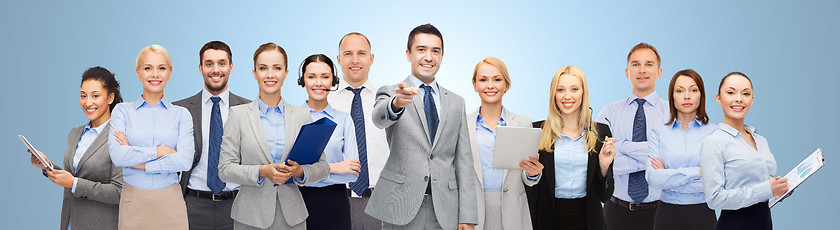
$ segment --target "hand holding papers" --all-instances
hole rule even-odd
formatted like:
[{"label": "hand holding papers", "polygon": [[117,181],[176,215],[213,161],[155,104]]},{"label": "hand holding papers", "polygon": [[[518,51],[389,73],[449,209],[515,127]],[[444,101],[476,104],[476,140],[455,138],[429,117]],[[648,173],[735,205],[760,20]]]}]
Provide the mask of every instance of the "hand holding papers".
[{"label": "hand holding papers", "polygon": [[783,194],[774,197],[769,200],[769,207],[773,208],[772,207],[786,197],[790,195],[795,188],[796,188],[809,177],[812,175],[825,164],[822,151],[821,149],[818,149],[814,152],[788,173],[784,178],[788,179],[788,190]]},{"label": "hand holding papers", "polygon": [[496,136],[492,163],[492,167],[498,169],[520,169],[520,162],[523,160],[529,160],[529,156],[536,158],[539,148],[539,144],[542,132],[539,128],[529,128],[505,126],[498,126]]},{"label": "hand holding papers", "polygon": [[[319,160],[331,136],[337,125],[336,123],[326,118],[322,118],[310,124],[303,125],[288,156],[287,160],[291,160],[301,165],[313,164]],[[293,179],[291,178],[284,183],[286,184],[293,183]],[[289,167],[294,165],[286,163]]]}]

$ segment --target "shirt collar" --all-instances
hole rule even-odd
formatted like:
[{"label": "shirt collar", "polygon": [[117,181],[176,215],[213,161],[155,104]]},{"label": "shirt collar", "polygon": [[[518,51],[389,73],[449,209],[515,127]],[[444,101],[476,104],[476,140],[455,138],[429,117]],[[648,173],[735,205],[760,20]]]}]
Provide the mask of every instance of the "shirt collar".
[{"label": "shirt collar", "polygon": [[[202,89],[201,98],[202,96],[202,103],[206,103],[210,102],[212,105],[212,101],[210,99],[213,95],[208,91],[206,89]],[[221,104],[228,104],[229,96],[230,95],[229,90],[226,90],[219,94],[214,96],[219,96]]]},{"label": "shirt collar", "polygon": [[[655,91],[651,93],[642,98],[643,100],[644,98],[646,102],[655,107],[659,101],[659,98],[656,92]],[[626,104],[628,105],[634,102],[638,97],[634,94],[627,98]]]},{"label": "shirt collar", "polygon": [[[689,128],[692,128],[701,126],[702,124],[700,121],[695,119],[689,123]],[[681,121],[675,119],[671,126],[673,128],[681,128]]]},{"label": "shirt collar", "polygon": [[92,130],[96,131],[97,134],[101,133],[101,132],[104,128],[106,126],[109,124],[110,119],[109,119],[99,126],[95,128],[91,128],[91,122],[88,122],[84,129],[84,132],[87,132],[88,130]]},{"label": "shirt collar", "polygon": [[[410,75],[409,80],[415,87],[420,87],[421,85],[422,84],[426,84],[414,76],[412,75]],[[432,87],[433,91],[432,93],[436,94],[439,92],[439,88],[438,84],[436,80],[434,80],[428,85]]]},{"label": "shirt collar", "polygon": [[335,113],[336,115],[337,110],[336,110],[328,104],[323,110],[319,111],[316,110],[309,107],[308,103],[308,99],[307,102],[306,100],[302,106],[304,108],[305,108],[309,109],[310,113],[320,113],[322,112],[328,116],[329,118],[334,119]]},{"label": "shirt collar", "polygon": [[[368,80],[360,86],[365,88],[361,90],[363,91],[367,91],[374,94],[376,93],[377,87],[375,87],[371,82],[369,78]],[[354,88],[351,86],[342,78],[340,81],[342,83],[338,86],[343,86],[341,85],[345,86],[340,88],[345,90],[339,90],[339,92],[346,90],[351,93],[352,93],[352,91],[345,89],[348,87]]]},{"label": "shirt collar", "polygon": [[[718,128],[731,135],[736,138],[740,133],[740,132],[733,127],[729,126],[730,125],[723,123],[718,124]],[[756,134],[756,129],[750,126],[746,125],[744,125],[745,131],[746,131],[751,134]]]},{"label": "shirt collar", "polygon": [[[501,124],[506,123],[507,118],[506,117],[506,113],[504,107],[502,109],[501,115],[499,120],[499,124]],[[477,122],[482,122],[484,117],[479,112],[477,116]],[[480,111],[481,107],[480,106],[478,111]]]},{"label": "shirt collar", "polygon": [[259,98],[257,98],[258,104],[259,112],[263,115],[267,114],[270,110],[278,111],[280,114],[284,114],[284,105],[285,103],[283,99],[281,98],[280,102],[279,102],[277,107],[270,107],[266,104]]},{"label": "shirt collar", "polygon": [[[137,109],[143,106],[144,105],[152,106],[152,107],[157,105],[152,105],[145,101],[141,94],[135,102],[135,109]],[[170,108],[173,105],[169,103],[165,94],[157,104],[159,104],[161,105],[166,109]]]}]

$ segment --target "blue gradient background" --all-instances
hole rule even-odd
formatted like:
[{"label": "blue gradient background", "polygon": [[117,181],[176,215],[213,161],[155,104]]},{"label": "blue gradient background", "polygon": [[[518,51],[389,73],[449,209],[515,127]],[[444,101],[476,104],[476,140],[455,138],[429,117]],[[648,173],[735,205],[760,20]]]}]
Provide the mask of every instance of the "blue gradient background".
[{"label": "blue gradient background", "polygon": [[669,78],[679,69],[694,68],[704,77],[709,95],[707,109],[713,123],[722,122],[721,108],[712,100],[721,76],[732,71],[743,71],[754,80],[756,100],[746,121],[767,138],[778,163],[778,174],[783,175],[819,146],[824,149],[829,164],[795,192],[794,196],[772,209],[776,229],[824,229],[840,225],[837,213],[838,168],[833,167],[838,146],[836,138],[838,106],[836,92],[840,32],[838,27],[840,4],[836,1],[765,1],[743,2],[718,1],[672,2],[494,2],[481,1],[367,2],[304,3],[233,1],[184,3],[180,1],[152,1],[132,2],[112,1],[5,1],[0,9],[0,65],[2,69],[2,132],[0,142],[6,149],[0,168],[3,185],[0,202],[0,226],[5,229],[53,229],[59,225],[62,190],[29,165],[29,158],[16,135],[24,134],[53,161],[62,162],[69,129],[87,123],[77,101],[81,72],[97,64],[117,73],[125,100],[134,101],[142,90],[133,70],[138,51],[149,44],[160,44],[169,49],[174,61],[174,74],[165,91],[171,102],[197,93],[203,85],[198,69],[198,49],[209,40],[222,40],[233,48],[234,69],[229,83],[231,91],[247,98],[256,98],[257,87],[251,73],[253,51],[261,44],[272,40],[287,49],[292,69],[283,91],[284,99],[298,105],[307,97],[304,91],[295,84],[296,68],[307,55],[320,52],[335,57],[340,36],[356,30],[370,37],[375,58],[370,77],[375,85],[393,84],[404,79],[410,71],[404,54],[408,32],[415,26],[428,22],[438,27],[444,35],[445,55],[437,80],[466,99],[468,112],[477,108],[480,102],[469,81],[475,64],[488,55],[505,60],[512,77],[512,88],[503,101],[508,109],[535,119],[546,118],[550,77],[559,67],[572,64],[580,66],[588,76],[593,107],[597,113],[605,105],[630,95],[630,85],[624,74],[627,51],[638,42],[649,42],[658,48],[662,57],[663,76],[657,84],[658,95],[665,99]]}]

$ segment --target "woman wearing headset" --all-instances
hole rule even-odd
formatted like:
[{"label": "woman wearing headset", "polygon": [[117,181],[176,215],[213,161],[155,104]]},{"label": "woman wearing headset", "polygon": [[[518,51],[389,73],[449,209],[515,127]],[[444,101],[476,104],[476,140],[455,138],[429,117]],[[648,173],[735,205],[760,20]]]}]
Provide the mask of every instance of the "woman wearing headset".
[{"label": "woman wearing headset", "polygon": [[337,124],[324,151],[330,170],[330,174],[326,179],[301,187],[300,190],[309,212],[306,225],[308,229],[350,229],[351,225],[350,218],[350,207],[346,184],[357,180],[359,171],[361,166],[358,160],[358,150],[354,124],[349,114],[336,110],[328,104],[327,97],[331,88],[338,85],[338,80],[334,64],[325,54],[314,54],[306,58],[301,65],[298,84],[304,88],[308,95],[308,99],[302,107],[308,110],[313,121],[323,118],[329,119]]},{"label": "woman wearing headset", "polygon": [[123,185],[122,168],[114,165],[109,154],[107,143],[110,128],[111,112],[116,105],[122,101],[118,83],[113,73],[104,68],[96,66],[87,70],[82,74],[80,94],[79,100],[82,110],[89,121],[86,125],[73,128],[68,136],[68,143],[63,162],[65,170],[60,169],[47,170],[33,155],[30,160],[34,166],[41,168],[51,181],[59,186],[64,187],[64,195],[61,213],[60,229],[116,229],[118,222],[118,213],[121,189]]}]

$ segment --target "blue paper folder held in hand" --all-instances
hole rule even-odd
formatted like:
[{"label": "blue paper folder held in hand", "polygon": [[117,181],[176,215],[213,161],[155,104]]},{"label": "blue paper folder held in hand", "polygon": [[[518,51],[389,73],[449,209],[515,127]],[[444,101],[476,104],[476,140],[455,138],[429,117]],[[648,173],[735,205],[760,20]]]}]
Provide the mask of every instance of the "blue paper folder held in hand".
[{"label": "blue paper folder held in hand", "polygon": [[[337,126],[336,123],[325,117],[309,124],[303,125],[287,158],[301,165],[313,164],[319,160],[332,134]],[[293,178],[291,178],[283,184],[293,183]]]}]

